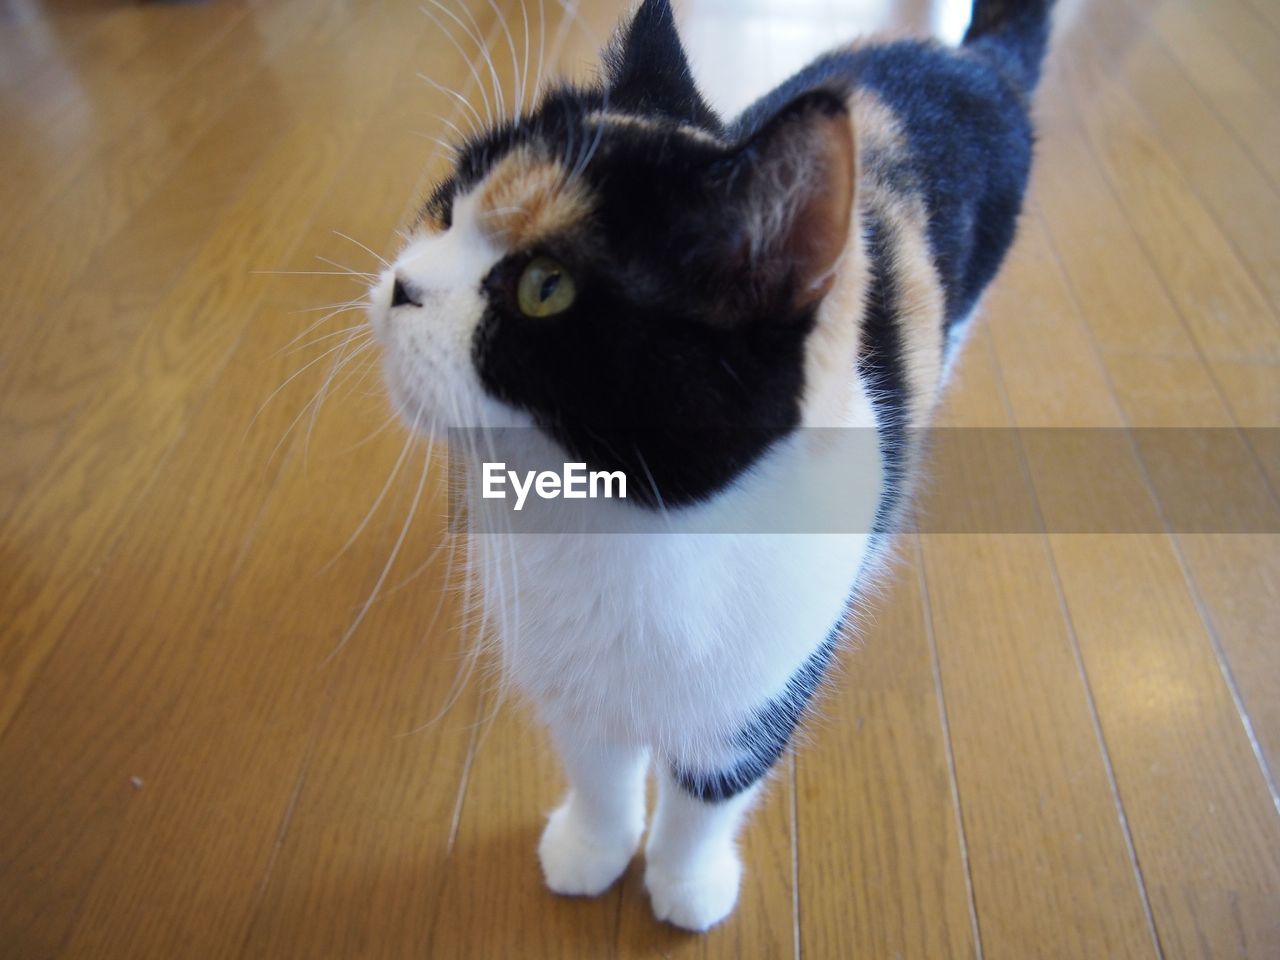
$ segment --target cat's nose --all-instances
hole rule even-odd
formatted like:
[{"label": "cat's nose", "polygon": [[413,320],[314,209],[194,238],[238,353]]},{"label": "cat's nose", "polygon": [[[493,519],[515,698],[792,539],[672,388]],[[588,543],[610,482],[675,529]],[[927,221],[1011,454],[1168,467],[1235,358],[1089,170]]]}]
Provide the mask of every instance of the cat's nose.
[{"label": "cat's nose", "polygon": [[410,283],[397,275],[394,281],[391,302],[391,307],[397,307],[402,305],[411,304],[418,307],[422,306],[421,294],[419,290]]}]

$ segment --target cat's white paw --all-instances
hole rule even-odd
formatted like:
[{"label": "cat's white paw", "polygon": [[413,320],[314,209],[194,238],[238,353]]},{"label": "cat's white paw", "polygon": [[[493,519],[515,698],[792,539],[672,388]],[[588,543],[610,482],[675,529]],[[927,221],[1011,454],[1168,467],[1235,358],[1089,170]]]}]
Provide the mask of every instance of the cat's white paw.
[{"label": "cat's white paw", "polygon": [[731,913],[737,901],[742,873],[741,861],[731,848],[679,870],[671,870],[651,863],[646,867],[645,881],[655,917],[691,931],[703,932],[723,920]]},{"label": "cat's white paw", "polygon": [[621,876],[639,845],[644,822],[620,825],[614,836],[591,835],[574,815],[571,797],[552,813],[542,835],[538,850],[540,862],[547,886],[557,894],[594,896],[604,892]]}]

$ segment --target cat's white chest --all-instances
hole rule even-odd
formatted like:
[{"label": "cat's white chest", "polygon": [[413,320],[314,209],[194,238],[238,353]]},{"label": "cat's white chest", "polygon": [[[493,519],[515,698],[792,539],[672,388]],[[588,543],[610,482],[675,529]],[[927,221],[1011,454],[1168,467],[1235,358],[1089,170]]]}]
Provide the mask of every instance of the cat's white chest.
[{"label": "cat's white chest", "polygon": [[[874,497],[861,507],[866,520],[832,533],[699,532],[697,520],[653,532],[489,535],[477,538],[484,593],[509,677],[529,696],[547,721],[597,730],[615,740],[646,744],[675,756],[711,759],[761,706],[782,692],[788,680],[839,623],[870,544],[869,527]],[[868,482],[868,490],[878,489],[878,464]]]}]

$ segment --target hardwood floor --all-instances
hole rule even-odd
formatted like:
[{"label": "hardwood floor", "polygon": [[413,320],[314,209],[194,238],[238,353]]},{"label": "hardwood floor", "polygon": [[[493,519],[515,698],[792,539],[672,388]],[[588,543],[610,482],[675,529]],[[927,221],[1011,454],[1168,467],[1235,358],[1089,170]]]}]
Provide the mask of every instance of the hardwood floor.
[{"label": "hardwood floor", "polygon": [[[941,414],[944,425],[992,427],[1204,428],[1202,457],[1230,478],[1236,523],[1198,527],[1176,521],[1201,500],[1170,484],[1153,432],[1124,442],[1100,479],[1043,431],[992,431],[983,457],[948,465],[950,489],[981,490],[999,462],[1016,478],[1000,515],[1040,518],[1033,532],[924,532],[911,537],[800,750],[785,759],[743,841],[749,869],[736,915],[704,937],[653,922],[636,865],[599,900],[556,899],[541,886],[533,844],[562,784],[545,740],[467,659],[470,642],[448,552],[443,483],[430,475],[399,557],[387,566],[420,482],[413,462],[386,483],[406,447],[381,395],[372,352],[355,357],[315,415],[315,397],[359,312],[324,316],[361,292],[344,269],[373,270],[413,208],[445,164],[432,138],[464,125],[490,75],[459,25],[485,38],[508,98],[517,87],[505,26],[523,57],[519,0],[447,0],[421,14],[418,1],[243,0],[184,4],[0,0],[0,806],[0,954],[6,958],[341,957],[1280,957],[1280,94],[1280,6],[1268,0],[1062,0],[1038,105],[1039,159],[1019,242],[990,294]],[[735,109],[827,45],[874,29],[962,32],[968,3],[684,0],[679,15],[698,75],[723,109]],[[582,0],[577,18],[528,0],[534,51],[544,10],[547,70],[583,74],[626,2]],[[1083,532],[1046,520],[1086,496],[1115,497],[1134,532]],[[960,521],[979,505],[946,503]]]}]

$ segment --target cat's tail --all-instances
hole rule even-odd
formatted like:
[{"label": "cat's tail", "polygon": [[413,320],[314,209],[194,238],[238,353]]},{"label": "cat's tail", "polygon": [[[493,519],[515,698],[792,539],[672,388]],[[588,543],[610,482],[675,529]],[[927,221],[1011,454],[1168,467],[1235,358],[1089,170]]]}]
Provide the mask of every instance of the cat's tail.
[{"label": "cat's tail", "polygon": [[964,46],[988,57],[1000,70],[1008,75],[1029,95],[1039,80],[1041,64],[1048,44],[1051,0],[975,0],[970,24],[963,40]]}]

